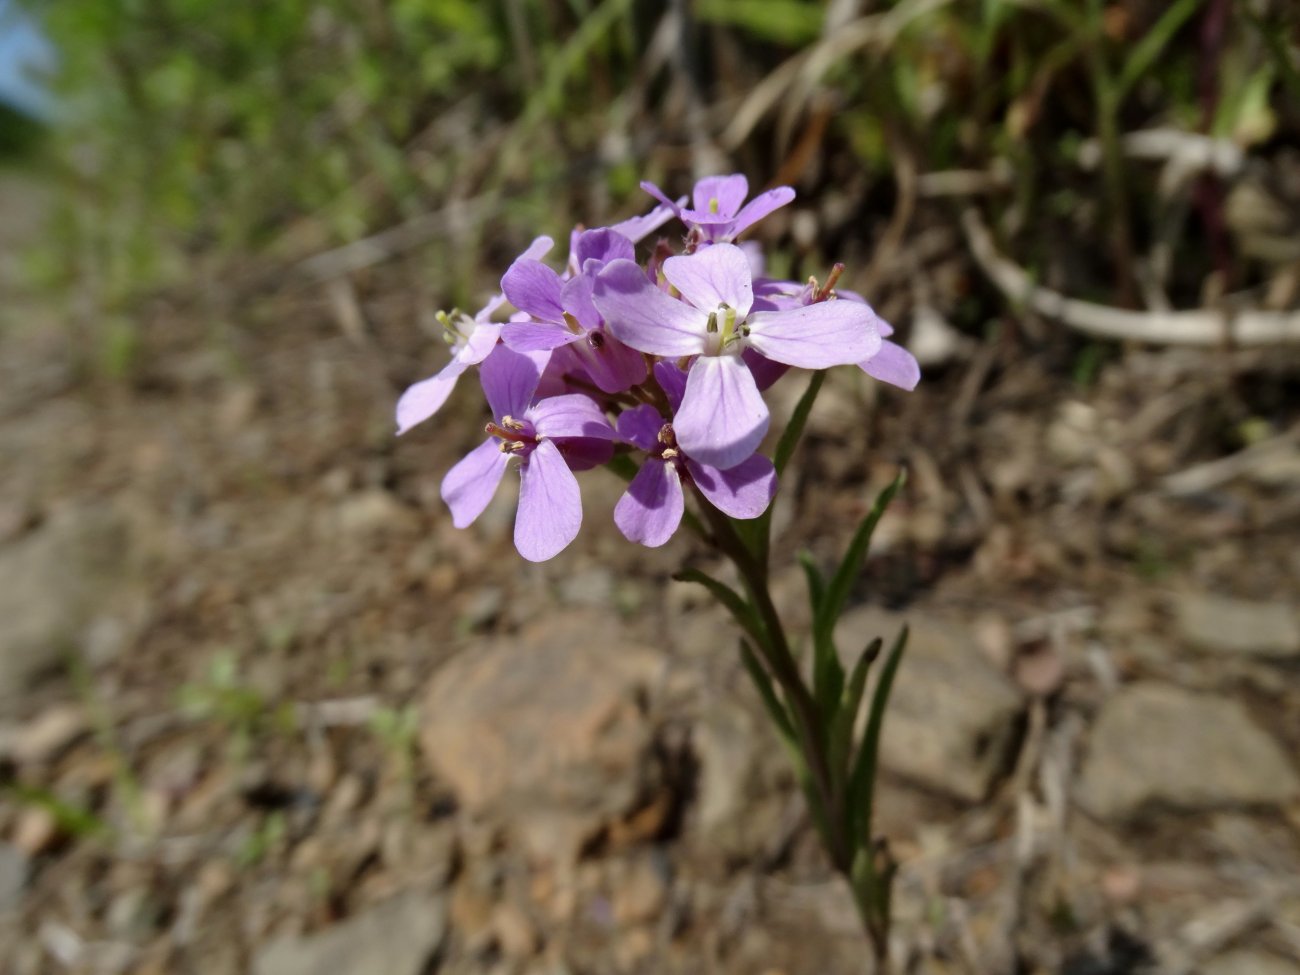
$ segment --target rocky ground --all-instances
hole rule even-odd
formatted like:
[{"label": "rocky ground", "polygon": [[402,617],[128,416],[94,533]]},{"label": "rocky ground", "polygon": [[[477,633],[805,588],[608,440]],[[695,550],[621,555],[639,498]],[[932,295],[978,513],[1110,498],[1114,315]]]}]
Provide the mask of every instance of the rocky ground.
[{"label": "rocky ground", "polygon": [[[718,973],[829,975],[870,971],[849,900],[826,870],[782,755],[739,666],[725,617],[670,574],[683,562],[713,567],[688,537],[652,553],[628,546],[609,523],[619,484],[601,471],[588,475],[584,535],[558,560],[532,567],[511,551],[509,497],[466,532],[454,530],[436,493],[442,472],[477,435],[476,402],[464,394],[434,428],[393,439],[390,408],[400,387],[438,361],[420,323],[436,305],[415,266],[355,280],[343,301],[293,286],[221,308],[164,297],[139,312],[139,346],[124,379],[97,373],[78,328],[19,301],[5,307],[0,356],[0,971],[115,973]],[[1300,972],[1300,457],[1297,353],[1115,349],[1086,384],[1075,380],[1079,348],[1049,324],[1005,319],[984,343],[957,337],[897,296],[882,307],[926,347],[927,381],[909,396],[846,374],[829,383],[780,498],[778,565],[804,545],[827,562],[875,491],[905,462],[912,478],[886,520],[842,643],[914,626],[885,731],[880,823],[901,860],[894,951],[901,972],[1252,975]],[[801,576],[778,572],[782,610],[800,620]]]}]

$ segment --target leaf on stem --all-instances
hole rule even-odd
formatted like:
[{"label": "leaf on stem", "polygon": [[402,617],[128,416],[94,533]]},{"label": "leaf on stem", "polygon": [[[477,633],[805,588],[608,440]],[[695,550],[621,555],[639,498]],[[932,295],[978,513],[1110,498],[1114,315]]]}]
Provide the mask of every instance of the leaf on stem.
[{"label": "leaf on stem", "polygon": [[838,769],[846,762],[851,748],[853,733],[871,665],[878,657],[883,645],[883,640],[877,636],[863,651],[856,662],[843,693],[842,700],[833,718],[829,742],[831,768]]},{"label": "leaf on stem", "polygon": [[792,723],[787,708],[778,697],[770,677],[759,661],[753,649],[746,640],[740,640],[740,650],[742,661],[754,684],[767,711],[787,747],[795,757],[797,763],[800,759]]},{"label": "leaf on stem", "polygon": [[849,811],[853,819],[854,833],[862,847],[870,848],[876,773],[878,764],[879,743],[885,710],[895,676],[902,658],[908,637],[908,628],[904,626],[887,655],[872,697],[865,731],[850,774],[848,795]]},{"label": "leaf on stem", "polygon": [[774,465],[778,476],[783,472],[800,440],[815,401],[825,379],[825,370],[812,373],[809,383],[797,404],[779,441],[774,456]]},{"label": "leaf on stem", "polygon": [[906,471],[900,471],[896,478],[877,498],[871,510],[861,523],[833,577],[827,585],[814,622],[814,641],[820,653],[823,647],[829,647],[833,653],[833,629],[842,612],[853,585],[860,573],[866,557],[872,535],[885,510],[905,481]]},{"label": "leaf on stem", "polygon": [[797,557],[804,572],[808,587],[810,604],[813,618],[816,617],[825,589],[825,581],[816,565],[810,552],[802,549]]}]

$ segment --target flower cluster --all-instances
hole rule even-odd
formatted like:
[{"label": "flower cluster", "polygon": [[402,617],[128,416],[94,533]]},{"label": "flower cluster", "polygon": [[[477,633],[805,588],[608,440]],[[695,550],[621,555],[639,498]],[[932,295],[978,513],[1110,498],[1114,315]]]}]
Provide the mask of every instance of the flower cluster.
[{"label": "flower cluster", "polygon": [[[823,285],[765,278],[762,255],[754,244],[734,244],[736,236],[795,197],[790,187],[775,188],[750,199],[743,175],[704,178],[696,184],[690,202],[670,199],[651,183],[641,186],[661,202],[651,213],[605,228],[573,231],[563,272],[543,262],[554,242],[541,236],[505,271],[499,293],[477,315],[440,315],[453,356],[439,373],[408,388],[396,407],[399,434],[432,416],[443,405],[460,375],[476,364],[492,417],[486,426],[487,439],[450,470],[440,489],[457,527],[468,527],[487,506],[509,466],[517,467],[521,482],[514,537],[519,553],[533,562],[553,558],[576,537],[583,517],[576,472],[607,463],[616,451],[630,453],[642,463],[614,511],[614,520],[627,539],[652,547],[666,543],[681,522],[688,489],[734,519],[761,516],[774,496],[778,480],[771,460],[757,452],[770,424],[762,393],[792,367],[817,370],[854,364],[878,379],[911,390],[920,378],[915,359],[888,338],[892,330],[858,295],[834,288],[839,266]],[[687,228],[680,254],[661,238],[643,263],[637,261],[635,245],[675,218]],[[507,303],[515,309],[503,322],[496,319]]]}]

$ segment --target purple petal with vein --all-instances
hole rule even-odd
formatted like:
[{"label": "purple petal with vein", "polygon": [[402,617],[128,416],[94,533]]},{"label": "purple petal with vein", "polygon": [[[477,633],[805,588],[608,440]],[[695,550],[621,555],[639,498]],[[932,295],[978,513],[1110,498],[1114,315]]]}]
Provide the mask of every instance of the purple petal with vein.
[{"label": "purple petal with vein", "polygon": [[613,228],[602,228],[583,232],[577,239],[575,250],[576,265],[582,269],[588,260],[597,260],[603,263],[618,259],[635,260],[635,253],[632,241]]},{"label": "purple petal with vein", "polygon": [[464,528],[473,523],[492,499],[509,462],[509,457],[501,451],[499,442],[491,437],[474,449],[448,472],[441,483],[441,496],[451,510],[455,527]]},{"label": "purple petal with vein", "polygon": [[501,280],[502,291],[516,308],[542,320],[557,322],[562,320],[561,280],[558,274],[546,265],[534,260],[521,258],[512,264]]},{"label": "purple petal with vein", "polygon": [[784,364],[766,358],[755,350],[747,348],[742,353],[742,357],[748,366],[760,391],[766,391],[787,373],[790,367]]},{"label": "purple petal with vein", "polygon": [[571,439],[557,439],[555,442],[571,471],[578,472],[601,466],[610,460],[614,452],[614,441],[603,439],[575,438]]},{"label": "purple petal with vein", "polygon": [[480,369],[480,381],[494,417],[499,419],[505,416],[521,417],[529,407],[547,361],[548,353],[533,352],[527,353],[517,352],[502,344],[484,361]]},{"label": "purple petal with vein", "polygon": [[891,384],[906,390],[914,390],[921,377],[920,367],[916,359],[902,346],[891,341],[883,341],[880,350],[869,359],[860,363],[861,368],[875,379]]},{"label": "purple petal with vein", "polygon": [[671,362],[660,361],[655,364],[654,371],[655,377],[667,396],[674,414],[680,409],[682,399],[685,392],[687,377],[687,372]]},{"label": "purple petal with vein", "polygon": [[692,196],[693,209],[707,214],[712,211],[711,202],[717,200],[716,212],[729,219],[737,214],[748,195],[748,185],[746,177],[742,174],[706,177],[699,180],[695,185]]},{"label": "purple petal with vein", "polygon": [[543,440],[535,449],[521,468],[521,485],[514,535],[515,547],[526,560],[537,562],[548,560],[564,549],[578,534],[582,518],[581,499],[578,483],[554,442]]},{"label": "purple petal with vein", "polygon": [[582,337],[580,333],[575,333],[563,325],[551,322],[541,322],[530,321],[508,323],[502,330],[501,337],[506,346],[517,352],[528,352],[549,351],[570,343]]},{"label": "purple petal with vein", "polygon": [[738,235],[759,220],[776,210],[790,203],[795,197],[795,191],[789,187],[778,187],[760,194],[743,207],[735,216],[735,222],[730,231],[732,236]]},{"label": "purple petal with vein", "polygon": [[685,203],[685,196],[674,204],[665,197],[664,202],[645,215],[631,218],[612,225],[611,229],[625,237],[634,244],[661,227],[677,215],[680,204]]},{"label": "purple petal with vein", "polygon": [[639,184],[641,189],[649,194],[659,201],[661,205],[671,210],[673,214],[677,214],[680,210],[681,201],[675,202],[668,197],[658,186],[648,181],[643,181]]},{"label": "purple petal with vein", "polygon": [[610,263],[596,276],[593,297],[596,306],[605,320],[607,330],[626,345],[643,352],[673,357],[703,353],[707,316],[684,302],[671,298],[648,281],[643,271],[632,261],[618,260]]},{"label": "purple petal with vein", "polygon": [[651,547],[659,547],[668,541],[679,526],[684,510],[684,497],[679,475],[674,464],[652,456],[643,465],[615,506],[613,518],[626,539]]},{"label": "purple petal with vein", "polygon": [[562,307],[573,316],[583,328],[589,330],[599,327],[602,323],[602,319],[592,299],[592,293],[594,286],[594,276],[583,274],[564,283],[561,294]]},{"label": "purple petal with vein", "polygon": [[759,516],[766,510],[776,492],[777,478],[773,463],[764,455],[754,454],[738,465],[724,471],[699,463],[688,457],[686,463],[692,479],[712,504],[727,515],[741,519],[751,519]]},{"label": "purple petal with vein", "polygon": [[689,370],[684,398],[673,423],[678,442],[686,454],[699,462],[725,469],[739,464],[755,451],[766,432],[770,421],[768,410],[749,371],[739,356],[700,356]]},{"label": "purple petal with vein", "polygon": [[589,397],[582,394],[566,394],[537,401],[524,415],[531,420],[538,435],[545,437],[577,437],[603,439],[615,439],[616,434],[602,409]]},{"label": "purple petal with vein", "polygon": [[583,343],[575,343],[570,347],[576,358],[581,361],[592,380],[602,391],[612,393],[622,392],[641,382],[646,376],[646,363],[642,353],[631,348],[609,335],[606,329],[592,330]]},{"label": "purple petal with vein", "polygon": [[702,311],[713,312],[721,305],[726,305],[736,310],[738,317],[742,318],[749,313],[753,300],[752,281],[749,262],[743,251],[731,244],[717,244],[690,256],[676,256],[668,258],[663,265],[664,276],[689,302]]},{"label": "purple petal with vein", "polygon": [[396,407],[397,434],[401,435],[435,414],[447,400],[461,374],[467,369],[469,365],[459,356],[454,358],[435,375],[412,385],[399,398]]},{"label": "purple petal with vein", "polygon": [[617,419],[617,432],[622,439],[646,451],[655,451],[658,446],[658,434],[666,422],[656,408],[648,404],[642,404],[621,413]]},{"label": "purple petal with vein", "polygon": [[849,301],[831,300],[797,308],[773,312],[756,312],[749,317],[750,344],[768,359],[803,368],[820,369],[836,365],[862,362],[875,354],[880,348],[881,340],[875,326],[877,318],[868,306]]}]

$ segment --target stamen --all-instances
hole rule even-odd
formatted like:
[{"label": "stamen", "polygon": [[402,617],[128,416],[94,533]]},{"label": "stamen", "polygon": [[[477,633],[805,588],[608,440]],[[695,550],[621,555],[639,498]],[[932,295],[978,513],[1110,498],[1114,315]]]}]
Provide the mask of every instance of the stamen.
[{"label": "stamen", "polygon": [[675,448],[670,448],[663,449],[661,457],[665,460],[672,460],[679,456],[679,451]]},{"label": "stamen", "polygon": [[505,441],[500,444],[499,450],[505,454],[516,454],[522,452],[525,448],[525,444],[521,441]]},{"label": "stamen", "polygon": [[502,416],[501,425],[508,430],[513,431],[519,431],[525,429],[525,424],[509,415]]},{"label": "stamen", "polygon": [[657,437],[657,442],[666,446],[671,447],[676,445],[674,429],[670,423],[665,423],[658,432]]},{"label": "stamen", "polygon": [[719,214],[720,208],[719,200],[715,197],[711,197],[708,204],[708,209],[711,214]]},{"label": "stamen", "polygon": [[710,314],[706,324],[706,332],[711,334],[718,332],[718,317],[716,312],[710,313]]},{"label": "stamen", "polygon": [[563,312],[563,318],[565,323],[572,333],[579,334],[582,332],[582,328],[574,316],[568,312]]}]

